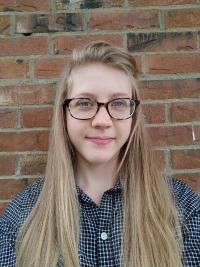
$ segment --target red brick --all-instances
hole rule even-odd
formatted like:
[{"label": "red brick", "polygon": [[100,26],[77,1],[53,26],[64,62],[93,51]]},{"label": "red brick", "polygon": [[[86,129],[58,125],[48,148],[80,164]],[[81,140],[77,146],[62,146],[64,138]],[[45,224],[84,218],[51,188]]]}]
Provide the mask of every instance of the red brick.
[{"label": "red brick", "polygon": [[139,55],[134,55],[134,58],[135,60],[138,73],[139,74],[143,73],[142,72],[142,65],[141,56]]},{"label": "red brick", "polygon": [[181,180],[187,184],[192,187],[193,190],[200,193],[200,173],[182,173],[180,174],[175,174],[176,178]]},{"label": "red brick", "polygon": [[2,38],[0,44],[0,56],[13,56],[32,55],[38,55],[47,54],[48,52],[48,39],[47,37],[43,37],[39,36],[41,37],[27,37],[11,39],[9,38]]},{"label": "red brick", "polygon": [[0,62],[0,79],[25,79],[29,78],[29,72],[28,74],[29,68],[29,66],[27,61],[19,60],[21,61],[15,60],[9,60],[1,59]]},{"label": "red brick", "polygon": [[166,11],[165,15],[166,27],[167,28],[180,28],[182,27],[187,28],[191,28],[200,27],[200,18],[199,20],[200,14],[200,9],[194,8],[196,9],[181,9]]},{"label": "red brick", "polygon": [[16,132],[18,133],[10,132],[0,132],[0,151],[36,151],[34,150],[42,151],[46,151],[48,147],[48,137],[49,133],[46,131],[36,131],[32,132]]},{"label": "red brick", "polygon": [[3,215],[4,212],[8,204],[7,202],[2,203],[4,202],[0,202],[0,216]]},{"label": "red brick", "polygon": [[194,126],[194,136],[195,140],[194,141],[195,144],[199,144],[200,142],[200,126]]},{"label": "red brick", "polygon": [[84,45],[92,41],[99,41],[97,40],[105,41],[109,42],[115,45],[121,46],[122,48],[123,44],[123,41],[122,36],[115,34],[111,35],[95,35],[87,36],[89,35],[65,36],[57,36],[55,40],[55,53],[58,54],[70,54],[75,47],[78,47],[84,44]]},{"label": "red brick", "polygon": [[27,104],[49,104],[53,103],[55,95],[55,89],[53,88],[53,84],[25,84],[21,85],[15,84],[16,85],[4,86],[0,86],[0,90],[1,100],[0,104],[3,105],[13,105],[22,104],[20,105]]},{"label": "red brick", "polygon": [[25,155],[27,156],[22,156],[20,159],[20,166],[21,170],[20,171],[21,175],[37,175],[44,174],[45,172],[47,157],[47,155]]},{"label": "red brick", "polygon": [[66,64],[67,64],[68,60],[67,58],[52,58],[50,59],[46,59],[38,60],[35,65],[35,77],[40,78],[56,78],[60,77],[63,69]]},{"label": "red brick", "polygon": [[1,108],[0,111],[0,128],[14,128],[16,125],[16,111],[15,109],[5,108]]},{"label": "red brick", "polygon": [[190,126],[175,126],[173,127],[152,127],[148,128],[148,131],[152,141],[152,145],[157,146],[162,146],[181,145],[187,145],[192,144],[192,130]]},{"label": "red brick", "polygon": [[170,5],[171,7],[171,5],[186,4],[191,4],[196,3],[196,0],[129,0],[128,2],[130,7],[136,7],[151,6],[162,5],[166,6]]},{"label": "red brick", "polygon": [[21,127],[25,128],[40,127],[50,127],[53,113],[53,109],[48,107],[49,108],[23,108],[21,111]]},{"label": "red brick", "polygon": [[173,151],[171,152],[171,156],[172,168],[177,169],[191,169],[200,168],[200,149],[195,149],[197,150],[181,150]]},{"label": "red brick", "polygon": [[47,11],[50,9],[50,4],[49,0],[42,0],[44,1],[36,0],[15,0],[1,0],[0,5],[0,11],[44,11],[42,10]]},{"label": "red brick", "polygon": [[164,123],[165,121],[165,105],[161,104],[146,104],[142,106],[143,114],[144,114],[146,123]]},{"label": "red brick", "polygon": [[90,19],[90,21],[89,26],[91,30],[108,30],[113,29],[111,30],[131,29],[135,29],[152,28],[159,27],[159,15],[158,11],[138,12],[107,12],[103,11],[105,12],[92,12]]},{"label": "red brick", "polygon": [[3,34],[8,34],[9,32],[10,23],[10,19],[9,16],[0,16],[0,33]]},{"label": "red brick", "polygon": [[60,32],[79,31],[83,30],[83,23],[82,14],[74,13],[60,13],[58,14],[44,14],[24,15],[16,16],[15,21],[15,32],[18,33],[36,33],[51,32],[55,32],[59,31]]},{"label": "red brick", "polygon": [[200,103],[175,103],[177,104],[172,104],[170,111],[170,115],[172,123],[173,122],[188,122],[198,120],[200,120]]},{"label": "red brick", "polygon": [[34,177],[36,178],[27,178],[27,184],[28,186],[33,184],[33,182],[37,180],[39,177]]},{"label": "red brick", "polygon": [[0,156],[0,163],[1,161],[0,168],[0,175],[13,175],[15,174],[15,170],[16,158],[15,156]]},{"label": "red brick", "polygon": [[86,9],[103,8],[118,7],[122,7],[124,3],[124,1],[122,0],[100,0],[102,1],[97,0],[75,1],[69,1],[57,0],[56,3],[57,9],[75,9],[75,10],[80,8],[81,9]]},{"label": "red brick", "polygon": [[171,99],[192,98],[200,98],[200,79],[190,79],[186,80],[182,79],[184,80],[163,80],[145,81],[141,81],[139,82],[139,86],[140,92],[142,99],[150,99],[154,100],[159,99]]},{"label": "red brick", "polygon": [[26,181],[25,179],[21,180],[11,179],[0,179],[0,199],[7,200],[12,198],[20,191],[21,191],[27,186]]},{"label": "red brick", "polygon": [[200,55],[198,54],[187,54],[183,55],[151,55],[145,56],[145,63],[144,70],[145,68],[145,73],[154,74],[160,74],[187,73],[196,73],[200,72]]},{"label": "red brick", "polygon": [[142,52],[146,51],[150,52],[161,51],[175,51],[190,50],[197,49],[197,35],[196,33],[188,32],[184,33],[180,32],[179,33],[159,32],[152,32],[150,33],[129,33],[127,37],[127,46],[129,51],[132,52],[140,51]]}]

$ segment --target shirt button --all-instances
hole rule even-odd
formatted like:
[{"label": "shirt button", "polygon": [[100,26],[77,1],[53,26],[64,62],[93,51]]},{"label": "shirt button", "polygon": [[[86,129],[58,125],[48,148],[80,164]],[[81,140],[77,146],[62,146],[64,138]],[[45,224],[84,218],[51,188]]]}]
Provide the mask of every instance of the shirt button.
[{"label": "shirt button", "polygon": [[102,232],[101,234],[101,238],[102,240],[106,240],[108,237],[107,233],[106,232]]}]

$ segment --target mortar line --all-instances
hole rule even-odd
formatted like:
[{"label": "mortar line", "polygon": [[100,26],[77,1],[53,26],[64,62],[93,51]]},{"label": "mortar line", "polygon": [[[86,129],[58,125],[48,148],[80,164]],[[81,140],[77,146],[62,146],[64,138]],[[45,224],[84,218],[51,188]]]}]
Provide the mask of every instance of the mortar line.
[{"label": "mortar line", "polygon": [[165,19],[163,10],[159,10],[159,17],[160,29],[164,31],[165,31]]}]

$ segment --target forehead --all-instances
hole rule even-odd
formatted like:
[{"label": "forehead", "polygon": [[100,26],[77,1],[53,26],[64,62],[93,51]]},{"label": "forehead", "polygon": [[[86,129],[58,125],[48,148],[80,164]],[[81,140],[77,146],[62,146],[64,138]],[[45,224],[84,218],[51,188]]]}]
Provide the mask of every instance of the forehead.
[{"label": "forehead", "polygon": [[128,97],[132,97],[132,85],[130,77],[123,71],[113,67],[100,63],[93,63],[83,66],[77,67],[72,71],[71,76],[71,89],[69,93],[70,97],[76,97],[84,95],[93,95],[100,98],[103,97],[107,97],[120,95]]}]

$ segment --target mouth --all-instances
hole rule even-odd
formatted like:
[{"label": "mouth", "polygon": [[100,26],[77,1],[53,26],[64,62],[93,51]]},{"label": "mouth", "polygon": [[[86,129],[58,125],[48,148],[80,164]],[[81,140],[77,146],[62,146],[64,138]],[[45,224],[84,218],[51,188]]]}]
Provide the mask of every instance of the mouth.
[{"label": "mouth", "polygon": [[108,144],[112,142],[114,138],[110,137],[87,137],[88,140],[93,143],[99,145],[104,145]]}]

